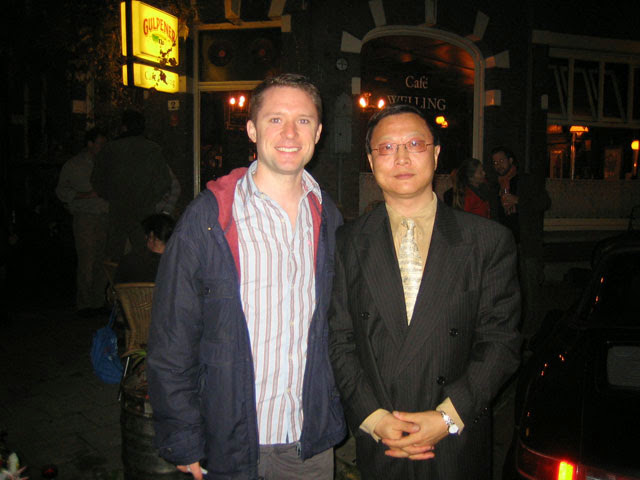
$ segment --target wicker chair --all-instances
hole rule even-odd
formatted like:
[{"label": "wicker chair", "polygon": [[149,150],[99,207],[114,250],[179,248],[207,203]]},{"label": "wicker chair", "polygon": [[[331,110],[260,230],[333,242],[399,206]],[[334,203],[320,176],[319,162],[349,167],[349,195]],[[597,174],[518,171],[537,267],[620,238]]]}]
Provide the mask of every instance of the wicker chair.
[{"label": "wicker chair", "polygon": [[125,331],[125,352],[122,356],[129,356],[133,351],[146,348],[148,337],[151,318],[151,311],[153,295],[154,283],[144,282],[137,282],[135,283],[123,283],[115,284],[114,287],[118,300],[124,312],[128,327]]}]

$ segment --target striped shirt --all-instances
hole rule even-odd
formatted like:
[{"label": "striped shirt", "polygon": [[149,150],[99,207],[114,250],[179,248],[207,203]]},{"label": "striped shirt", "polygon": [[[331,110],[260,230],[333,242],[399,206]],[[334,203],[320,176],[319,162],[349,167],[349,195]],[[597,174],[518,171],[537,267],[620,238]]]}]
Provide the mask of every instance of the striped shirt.
[{"label": "striped shirt", "polygon": [[320,187],[307,172],[303,172],[303,195],[300,199],[295,227],[291,225],[289,217],[282,207],[258,189],[253,179],[257,164],[253,162],[247,173],[237,184],[234,195],[233,216],[237,226],[241,277],[241,299],[249,332],[254,363],[259,442],[264,445],[292,443],[299,440],[303,423],[302,390],[306,361],[308,332],[315,305],[314,236],[312,216],[307,196],[314,193],[321,202]]}]

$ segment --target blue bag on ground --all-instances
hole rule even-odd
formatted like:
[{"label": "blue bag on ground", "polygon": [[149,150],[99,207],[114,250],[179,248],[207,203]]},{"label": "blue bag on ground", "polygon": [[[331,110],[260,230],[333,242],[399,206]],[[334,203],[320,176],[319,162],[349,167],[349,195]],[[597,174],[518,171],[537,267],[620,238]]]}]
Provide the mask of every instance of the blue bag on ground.
[{"label": "blue bag on ground", "polygon": [[114,305],[108,324],[95,332],[93,339],[90,353],[94,371],[99,378],[105,383],[116,384],[120,382],[123,371],[123,367],[118,353],[117,336],[112,328],[116,315],[117,309]]}]

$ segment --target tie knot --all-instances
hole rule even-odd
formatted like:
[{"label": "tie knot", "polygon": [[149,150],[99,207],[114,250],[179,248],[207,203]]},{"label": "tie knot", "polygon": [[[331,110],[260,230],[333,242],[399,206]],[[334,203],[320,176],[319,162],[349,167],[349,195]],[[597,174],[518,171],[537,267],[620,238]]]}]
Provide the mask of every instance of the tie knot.
[{"label": "tie knot", "polygon": [[402,221],[402,225],[406,227],[408,231],[412,231],[415,227],[415,221],[409,218],[404,218]]}]

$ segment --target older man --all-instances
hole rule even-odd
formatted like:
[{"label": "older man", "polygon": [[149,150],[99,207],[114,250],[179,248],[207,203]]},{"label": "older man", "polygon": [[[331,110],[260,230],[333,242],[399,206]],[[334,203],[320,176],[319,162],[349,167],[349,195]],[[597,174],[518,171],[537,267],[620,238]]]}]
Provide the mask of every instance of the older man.
[{"label": "older man", "polygon": [[490,477],[490,402],[502,384],[518,367],[520,339],[517,329],[519,317],[519,294],[516,273],[516,250],[509,230],[484,218],[451,209],[436,199],[432,185],[440,148],[436,133],[416,107],[396,104],[376,113],[370,120],[365,143],[372,172],[383,193],[384,203],[345,227],[339,235],[330,323],[330,355],[348,421],[356,437],[358,467],[366,479],[444,479],[451,480],[484,479]]}]

